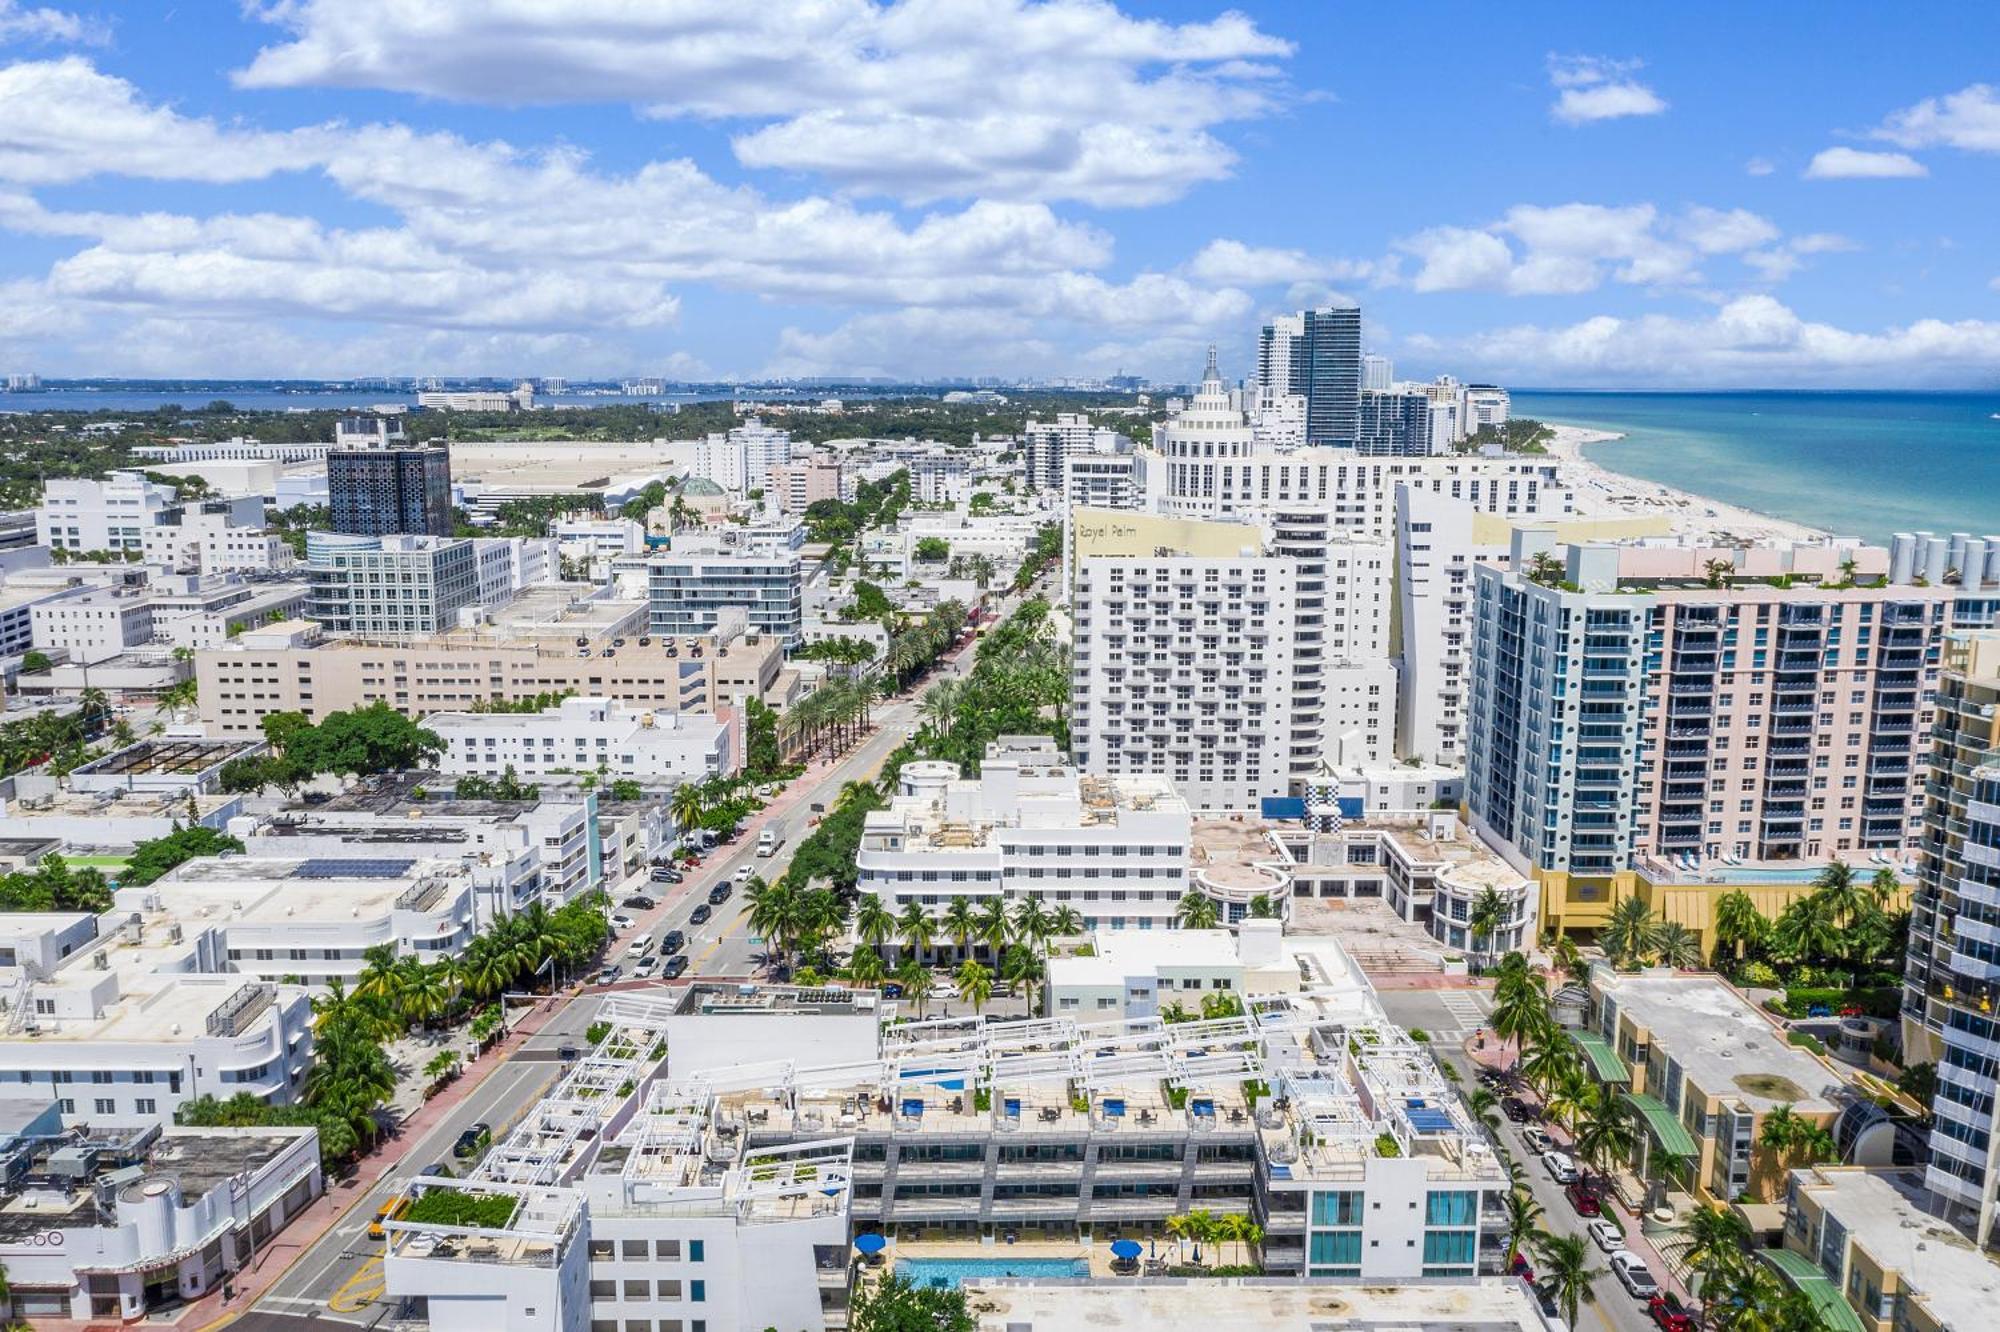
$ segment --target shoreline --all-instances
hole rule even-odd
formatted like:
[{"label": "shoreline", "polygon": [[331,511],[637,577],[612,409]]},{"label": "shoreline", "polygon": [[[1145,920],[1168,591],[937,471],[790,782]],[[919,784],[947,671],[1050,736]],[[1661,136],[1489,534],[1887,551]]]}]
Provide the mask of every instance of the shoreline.
[{"label": "shoreline", "polygon": [[1624,433],[1543,421],[1555,434],[1547,445],[1548,455],[1561,461],[1574,489],[1577,515],[1583,518],[1622,516],[1661,516],[1671,520],[1675,536],[1709,540],[1721,545],[1784,540],[1813,543],[1832,535],[1827,531],[1612,470],[1586,457],[1585,447],[1627,439]]}]

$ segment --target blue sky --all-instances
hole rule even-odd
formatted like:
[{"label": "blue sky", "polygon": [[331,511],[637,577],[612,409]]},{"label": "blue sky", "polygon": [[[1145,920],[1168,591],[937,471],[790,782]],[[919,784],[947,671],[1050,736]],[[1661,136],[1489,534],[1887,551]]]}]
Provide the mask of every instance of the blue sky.
[{"label": "blue sky", "polygon": [[1245,5],[1021,0],[265,0],[99,5],[0,0],[0,367],[46,374],[1103,375],[1189,376],[1211,340],[1240,373],[1262,314],[1341,296],[1363,304],[1374,345],[1413,377],[1446,372],[1526,386],[1989,386],[2000,363],[2000,257],[1992,242],[2000,148],[1999,12],[1980,6]]}]

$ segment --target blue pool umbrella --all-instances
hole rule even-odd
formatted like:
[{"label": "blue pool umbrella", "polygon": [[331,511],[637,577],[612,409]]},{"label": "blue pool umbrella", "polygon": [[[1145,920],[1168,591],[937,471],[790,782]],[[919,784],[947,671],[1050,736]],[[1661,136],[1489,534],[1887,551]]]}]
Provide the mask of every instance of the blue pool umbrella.
[{"label": "blue pool umbrella", "polygon": [[1139,1257],[1142,1252],[1142,1247],[1136,1240],[1128,1239],[1119,1239],[1112,1242],[1110,1249],[1114,1257],[1123,1260],[1130,1260]]},{"label": "blue pool umbrella", "polygon": [[886,1238],[881,1234],[869,1232],[858,1235],[854,1241],[854,1247],[865,1256],[872,1256],[882,1251],[886,1246]]}]

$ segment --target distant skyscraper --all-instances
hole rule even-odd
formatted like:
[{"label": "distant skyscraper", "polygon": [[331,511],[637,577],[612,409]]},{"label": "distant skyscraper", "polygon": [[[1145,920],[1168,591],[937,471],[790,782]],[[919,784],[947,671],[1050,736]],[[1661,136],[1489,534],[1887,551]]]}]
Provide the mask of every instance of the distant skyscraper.
[{"label": "distant skyscraper", "polygon": [[1304,315],[1276,316],[1261,330],[1258,350],[1257,375],[1260,396],[1258,406],[1271,408],[1283,396],[1305,394],[1306,373],[1305,368]]},{"label": "distant skyscraper", "polygon": [[1308,444],[1341,447],[1353,446],[1358,434],[1361,379],[1361,317],[1359,307],[1334,307],[1303,312],[1305,385],[1302,390],[1295,382],[1292,392],[1303,392],[1307,399],[1306,435]]},{"label": "distant skyscraper", "polygon": [[399,448],[334,449],[327,454],[328,494],[333,532],[367,536],[406,535],[451,536],[453,523],[449,458],[445,448]]},{"label": "distant skyscraper", "polygon": [[1420,388],[1413,392],[1365,391],[1359,395],[1359,422],[1355,445],[1360,454],[1370,456],[1426,456],[1442,451],[1434,437],[1431,398]]},{"label": "distant skyscraper", "polygon": [[1389,391],[1394,380],[1394,367],[1390,358],[1377,355],[1363,355],[1362,360],[1362,378],[1361,387],[1363,391],[1384,392]]}]

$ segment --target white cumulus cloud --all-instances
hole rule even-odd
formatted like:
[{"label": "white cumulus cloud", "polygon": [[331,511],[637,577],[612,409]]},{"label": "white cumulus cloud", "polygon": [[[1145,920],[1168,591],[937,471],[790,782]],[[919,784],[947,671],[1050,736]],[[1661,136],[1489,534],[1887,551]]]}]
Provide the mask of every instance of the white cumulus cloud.
[{"label": "white cumulus cloud", "polygon": [[1922,163],[1904,153],[1864,150],[1839,146],[1822,150],[1812,158],[1803,175],[1809,179],[1882,179],[1915,178],[1927,176],[1929,171]]},{"label": "white cumulus cloud", "polygon": [[909,0],[887,5],[864,0],[682,0],[670,5],[627,0],[426,0],[294,0],[253,11],[288,32],[288,39],[264,48],[237,77],[242,86],[379,88],[480,103],[527,104],[628,101],[654,116],[749,122],[732,142],[745,166],[819,173],[850,187],[915,201],[976,196],[1133,206],[1157,203],[1229,173],[1235,154],[1210,131],[1223,123],[1266,115],[1276,107],[1282,81],[1272,62],[1291,56],[1294,47],[1235,11],[1187,24],[1133,17],[1104,0]]},{"label": "white cumulus cloud", "polygon": [[1908,148],[1946,146],[1968,151],[1991,153],[2000,152],[2000,91],[1987,84],[1975,84],[1942,97],[1929,98],[1891,114],[1871,136]]},{"label": "white cumulus cloud", "polygon": [[37,42],[83,44],[98,44],[108,39],[108,28],[99,20],[48,7],[29,7],[16,0],[0,0],[0,42]]},{"label": "white cumulus cloud", "polygon": [[1551,54],[1547,60],[1549,81],[1559,95],[1549,110],[1553,119],[1572,126],[1616,118],[1659,115],[1668,109],[1668,103],[1651,88],[1632,77],[1644,64],[1639,59],[1615,60],[1597,56]]}]

